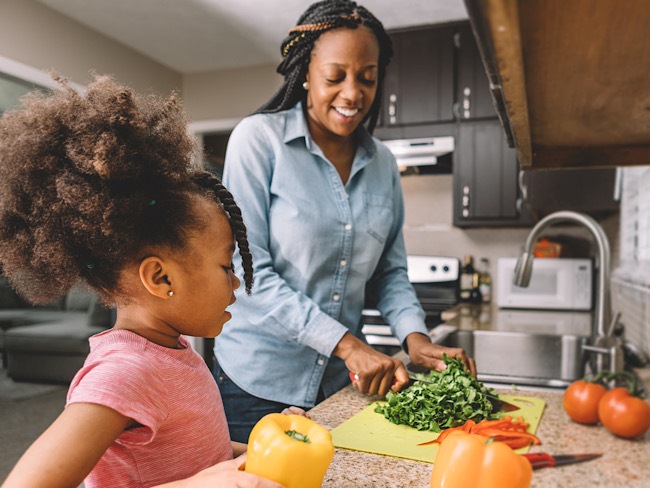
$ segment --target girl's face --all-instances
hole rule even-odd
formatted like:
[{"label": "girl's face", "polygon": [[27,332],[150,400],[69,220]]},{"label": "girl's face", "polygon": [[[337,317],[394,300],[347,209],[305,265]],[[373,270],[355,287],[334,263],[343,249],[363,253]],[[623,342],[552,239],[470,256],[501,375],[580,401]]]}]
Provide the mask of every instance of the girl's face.
[{"label": "girl's face", "polygon": [[235,242],[228,219],[222,210],[214,203],[202,198],[199,207],[206,219],[207,226],[193,233],[190,239],[188,248],[177,260],[177,270],[174,274],[178,279],[170,285],[175,294],[171,299],[175,310],[172,324],[180,333],[200,337],[214,337],[220,334],[224,325],[232,316],[225,309],[236,301],[234,292],[240,285],[240,281],[233,271],[233,253],[235,249]]},{"label": "girl's face", "polygon": [[366,27],[360,25],[357,29],[341,28],[325,32],[315,41],[306,78],[309,84],[307,95],[307,108],[311,135],[318,141],[319,136],[327,138],[334,136],[346,138],[352,134],[369,111],[377,91],[378,79],[379,44],[373,32]]}]

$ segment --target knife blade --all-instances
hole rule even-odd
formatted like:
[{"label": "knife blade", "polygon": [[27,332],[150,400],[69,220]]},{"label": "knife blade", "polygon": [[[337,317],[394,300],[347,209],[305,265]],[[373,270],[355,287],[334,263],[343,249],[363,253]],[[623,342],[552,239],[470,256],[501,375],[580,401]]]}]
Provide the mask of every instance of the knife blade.
[{"label": "knife blade", "polygon": [[[487,397],[496,411],[512,412],[521,409],[518,405],[505,401],[496,396],[490,394],[486,394]],[[409,373],[409,382],[408,386],[410,386],[415,382],[420,382],[428,384],[435,384],[434,382],[425,380],[418,379],[414,374]],[[351,381],[353,382],[359,379],[358,373],[350,372],[349,375]],[[394,384],[396,380],[394,378],[393,383]]]},{"label": "knife blade", "polygon": [[544,452],[537,452],[533,453],[522,454],[531,464],[534,469],[540,469],[546,467],[553,467],[588,461],[602,456],[602,453],[576,454],[570,454],[554,455]]}]

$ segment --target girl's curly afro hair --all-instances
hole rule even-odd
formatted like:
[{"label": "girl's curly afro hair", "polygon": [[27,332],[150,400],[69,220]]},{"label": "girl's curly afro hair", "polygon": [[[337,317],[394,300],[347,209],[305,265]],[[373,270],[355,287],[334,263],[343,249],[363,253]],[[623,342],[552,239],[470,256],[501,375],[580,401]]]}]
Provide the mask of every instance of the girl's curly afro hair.
[{"label": "girl's curly afro hair", "polygon": [[50,96],[34,92],[23,98],[20,108],[6,112],[0,120],[0,266],[18,292],[33,303],[48,303],[60,297],[81,279],[108,302],[120,296],[119,275],[124,266],[143,258],[143,252],[159,246],[182,250],[190,230],[201,227],[201,217],[192,212],[194,195],[203,195],[214,200],[225,211],[240,249],[247,291],[252,287],[252,262],[240,211],[226,188],[195,163],[199,153],[195,139],[189,134],[181,103],[175,93],[166,99],[155,96],[140,97],[108,76],[96,76],[83,94],[79,94],[64,80],[55,76],[62,88]]}]

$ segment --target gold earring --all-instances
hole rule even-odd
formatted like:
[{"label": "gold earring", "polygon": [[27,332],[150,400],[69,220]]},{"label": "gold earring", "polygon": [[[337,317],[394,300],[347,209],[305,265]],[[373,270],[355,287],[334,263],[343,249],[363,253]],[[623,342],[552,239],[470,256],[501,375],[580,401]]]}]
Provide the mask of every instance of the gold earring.
[{"label": "gold earring", "polygon": [[174,293],[172,290],[169,290],[167,293],[168,296],[171,297],[175,294]]},{"label": "gold earring", "polygon": [[302,86],[306,91],[309,90],[309,83],[310,82],[306,81],[302,84]]}]

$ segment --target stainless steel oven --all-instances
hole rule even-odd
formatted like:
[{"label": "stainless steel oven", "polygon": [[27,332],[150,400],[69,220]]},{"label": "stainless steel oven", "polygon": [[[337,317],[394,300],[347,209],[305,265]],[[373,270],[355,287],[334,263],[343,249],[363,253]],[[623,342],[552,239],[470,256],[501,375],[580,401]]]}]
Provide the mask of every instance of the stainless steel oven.
[{"label": "stainless steel oven", "polygon": [[[441,316],[442,312],[451,308],[459,302],[459,292],[460,262],[456,257],[437,256],[407,255],[408,275],[426,315],[425,321],[428,329],[432,329],[442,323]],[[392,333],[389,326],[369,298],[362,315],[363,324],[362,331],[369,345],[385,354],[392,355],[398,352],[401,347],[399,341]]]}]

